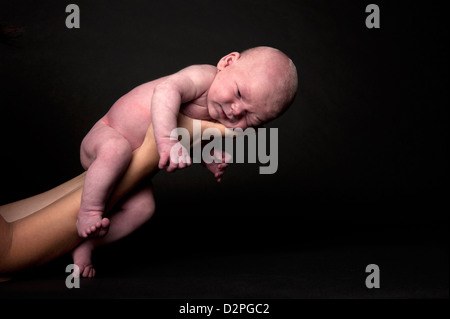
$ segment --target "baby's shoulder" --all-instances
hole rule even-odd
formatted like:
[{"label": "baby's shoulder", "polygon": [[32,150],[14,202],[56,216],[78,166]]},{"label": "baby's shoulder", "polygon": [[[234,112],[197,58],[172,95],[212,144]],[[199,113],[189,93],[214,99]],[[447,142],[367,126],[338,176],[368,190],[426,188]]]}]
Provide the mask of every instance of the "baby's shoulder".
[{"label": "baby's shoulder", "polygon": [[189,73],[192,77],[203,77],[214,78],[217,73],[217,69],[215,66],[206,64],[195,64],[197,65],[192,65],[182,70],[181,72],[185,73]]},{"label": "baby's shoulder", "polygon": [[200,96],[200,92],[202,93],[208,90],[215,77],[217,73],[217,68],[211,65],[203,64],[196,65],[192,65],[185,68],[173,75],[173,79],[179,83],[186,85],[187,83],[187,87],[196,89],[197,93],[192,95],[197,97]]},{"label": "baby's shoulder", "polygon": [[189,68],[197,70],[201,72],[209,73],[213,73],[213,74],[217,73],[217,69],[215,66],[208,64],[196,64],[188,67]]}]

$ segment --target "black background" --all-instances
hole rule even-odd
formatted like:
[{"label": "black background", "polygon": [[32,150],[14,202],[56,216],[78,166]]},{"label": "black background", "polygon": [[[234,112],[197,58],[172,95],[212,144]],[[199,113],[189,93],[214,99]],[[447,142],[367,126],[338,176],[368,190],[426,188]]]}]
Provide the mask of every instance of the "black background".
[{"label": "black background", "polygon": [[299,71],[299,92],[294,104],[285,115],[265,126],[279,128],[279,166],[275,175],[258,175],[258,164],[232,164],[219,185],[201,164],[172,174],[161,172],[154,178],[157,206],[156,215],[150,223],[125,240],[99,251],[99,259],[109,261],[121,254],[127,258],[141,254],[142,246],[173,255],[216,251],[285,251],[319,243],[328,247],[338,243],[357,245],[378,244],[443,245],[448,252],[448,69],[448,35],[445,10],[435,2],[423,5],[407,1],[377,1],[381,11],[381,29],[368,29],[365,25],[367,3],[359,1],[76,1],[81,11],[81,29],[66,29],[66,3],[51,1],[1,1],[0,22],[24,27],[23,36],[0,43],[1,124],[0,128],[2,177],[0,205],[27,197],[55,186],[83,172],[79,160],[79,145],[87,132],[118,98],[140,84],[171,73],[191,64],[215,64],[227,53],[261,45],[279,48],[291,57]]}]

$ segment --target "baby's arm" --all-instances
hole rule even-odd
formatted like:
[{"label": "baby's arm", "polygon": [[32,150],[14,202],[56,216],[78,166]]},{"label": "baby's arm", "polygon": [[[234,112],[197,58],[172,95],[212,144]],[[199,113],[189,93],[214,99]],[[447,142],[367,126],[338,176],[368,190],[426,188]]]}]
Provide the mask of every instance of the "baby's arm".
[{"label": "baby's arm", "polygon": [[170,158],[170,149],[179,141],[170,139],[170,135],[173,129],[177,128],[177,119],[180,109],[181,104],[196,100],[208,90],[213,80],[216,73],[216,68],[209,65],[195,65],[186,68],[170,76],[165,80],[156,86],[153,93],[151,109],[152,117],[152,123],[158,151],[160,156],[159,166],[160,170],[166,168],[167,171],[172,171],[178,168],[183,168],[187,165],[191,165],[188,151],[178,154],[182,157],[175,161]]}]

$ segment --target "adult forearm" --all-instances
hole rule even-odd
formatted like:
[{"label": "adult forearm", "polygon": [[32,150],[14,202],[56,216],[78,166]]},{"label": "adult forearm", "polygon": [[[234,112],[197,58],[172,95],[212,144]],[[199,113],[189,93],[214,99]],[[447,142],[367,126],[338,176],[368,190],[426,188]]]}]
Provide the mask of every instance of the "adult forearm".
[{"label": "adult forearm", "polygon": [[[39,202],[34,213],[10,223],[0,216],[0,230],[2,230],[0,238],[0,274],[4,274],[45,263],[73,249],[81,240],[77,233],[76,224],[78,211],[80,207],[83,180],[77,179],[72,180],[62,191],[64,195],[49,205],[41,209],[42,205]],[[138,184],[144,178],[157,171],[157,165],[159,158],[153,133],[153,128],[150,126],[142,146],[135,150],[129,167],[113,193],[108,207],[110,208]],[[186,128],[192,137],[193,133],[193,120],[180,114],[177,126]],[[224,134],[225,128],[221,125],[202,121],[201,130],[211,127],[217,128]],[[40,198],[47,200],[49,196],[55,196],[59,191],[47,193]],[[27,210],[36,199],[35,197],[32,202],[27,202]]]},{"label": "adult forearm", "polygon": [[[115,204],[146,177],[158,171],[158,166],[159,156],[156,145],[154,131],[151,126],[150,126],[146,134],[143,144],[133,152],[133,157],[126,172],[118,184],[113,193],[107,206],[107,211],[110,211]],[[194,132],[193,119],[192,119],[179,113],[177,127],[184,128],[190,133],[190,144],[192,148],[194,142],[193,139]],[[225,128],[223,125],[206,121],[201,121],[201,132],[208,128],[215,128],[219,130],[223,136],[225,133]],[[195,141],[195,143],[199,143],[202,141]]]}]

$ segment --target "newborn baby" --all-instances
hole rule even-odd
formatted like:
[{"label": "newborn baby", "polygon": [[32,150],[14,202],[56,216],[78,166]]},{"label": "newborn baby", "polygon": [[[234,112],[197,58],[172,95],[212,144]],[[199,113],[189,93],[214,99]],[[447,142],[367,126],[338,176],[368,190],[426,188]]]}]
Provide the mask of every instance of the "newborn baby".
[{"label": "newborn baby", "polygon": [[[281,51],[268,47],[257,47],[240,53],[233,52],[220,59],[216,67],[211,65],[193,65],[171,75],[140,85],[119,99],[111,108],[106,115],[97,122],[83,140],[80,155],[82,165],[87,170],[77,225],[78,235],[84,238],[91,237],[76,248],[73,253],[74,263],[80,267],[80,274],[85,277],[91,277],[96,274],[91,261],[92,250],[97,246],[109,243],[126,236],[148,220],[152,215],[155,208],[152,185],[150,180],[142,184],[126,197],[114,211],[111,220],[103,217],[106,204],[115,185],[128,167],[133,151],[142,144],[148,127],[152,123],[157,147],[160,157],[159,168],[170,172],[190,165],[191,161],[187,151],[180,153],[178,158],[170,158],[170,150],[178,141],[170,138],[171,132],[176,128],[178,112],[195,119],[217,121],[229,128],[238,128],[257,127],[277,117],[285,111],[293,101],[297,90],[297,73],[293,62]],[[218,163],[205,164],[219,182],[227,165],[224,161]]]}]

